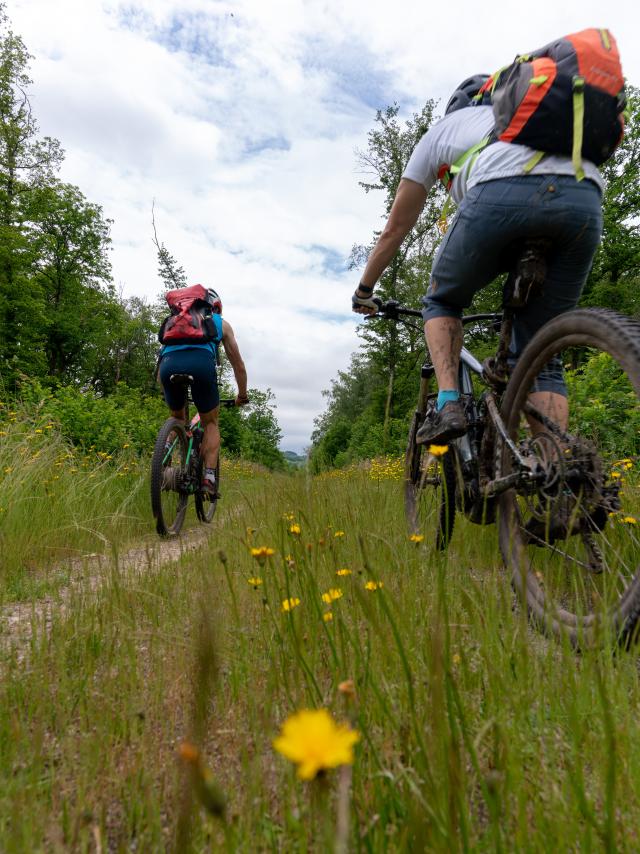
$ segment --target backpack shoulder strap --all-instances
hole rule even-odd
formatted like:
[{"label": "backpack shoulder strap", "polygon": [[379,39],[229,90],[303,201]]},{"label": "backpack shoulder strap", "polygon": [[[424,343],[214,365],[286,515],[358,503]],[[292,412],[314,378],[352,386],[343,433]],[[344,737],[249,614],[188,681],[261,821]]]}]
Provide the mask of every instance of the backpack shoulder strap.
[{"label": "backpack shoulder strap", "polygon": [[220,314],[214,313],[212,316],[216,330],[217,336],[215,344],[218,344],[222,342],[223,336],[223,326],[222,317]]}]

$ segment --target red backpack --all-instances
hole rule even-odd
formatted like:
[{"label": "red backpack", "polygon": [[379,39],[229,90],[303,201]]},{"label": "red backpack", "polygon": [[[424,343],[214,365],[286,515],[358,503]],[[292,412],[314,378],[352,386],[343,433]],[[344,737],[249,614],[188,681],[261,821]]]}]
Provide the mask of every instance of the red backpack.
[{"label": "red backpack", "polygon": [[480,92],[491,91],[495,123],[493,139],[525,145],[537,150],[527,167],[528,172],[547,152],[572,157],[577,179],[583,178],[582,157],[600,165],[610,157],[622,139],[624,128],[623,112],[626,102],[623,73],[615,39],[607,29],[592,28],[568,35],[532,53],[517,57],[513,63],[497,72],[487,82]]},{"label": "red backpack", "polygon": [[171,314],[163,321],[158,333],[159,343],[168,345],[218,343],[221,339],[221,323],[216,324],[213,314],[214,299],[202,285],[197,284],[192,286],[170,291],[166,293],[166,300],[171,310]]}]

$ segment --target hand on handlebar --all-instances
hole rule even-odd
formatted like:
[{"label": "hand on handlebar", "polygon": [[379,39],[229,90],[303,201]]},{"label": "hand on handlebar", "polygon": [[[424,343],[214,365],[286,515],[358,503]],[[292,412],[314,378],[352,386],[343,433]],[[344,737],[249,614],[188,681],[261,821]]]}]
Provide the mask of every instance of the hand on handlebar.
[{"label": "hand on handlebar", "polygon": [[367,297],[358,297],[355,291],[352,297],[352,311],[359,314],[368,315],[373,315],[377,313],[382,305],[382,301],[380,298],[371,296]]}]

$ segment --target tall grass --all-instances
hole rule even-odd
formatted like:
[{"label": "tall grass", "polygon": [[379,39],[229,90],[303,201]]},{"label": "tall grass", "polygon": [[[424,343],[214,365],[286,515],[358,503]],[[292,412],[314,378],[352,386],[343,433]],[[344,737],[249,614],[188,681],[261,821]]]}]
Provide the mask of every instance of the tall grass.
[{"label": "tall grass", "polygon": [[125,447],[119,455],[78,451],[59,434],[52,422],[12,410],[0,426],[0,544],[1,548],[0,579],[5,596],[29,594],[30,585],[42,583],[47,567],[63,565],[68,559],[90,552],[109,551],[112,544],[124,542],[140,535],[149,529],[147,474],[145,466]]},{"label": "tall grass", "polygon": [[[215,520],[208,547],[167,567],[153,562],[136,574],[114,570],[94,596],[78,588],[64,613],[48,627],[35,625],[28,661],[15,649],[5,668],[0,706],[0,851],[65,850],[176,850],[178,843],[199,851],[327,851],[334,845],[339,772],[303,784],[270,744],[285,717],[301,707],[328,707],[337,719],[349,719],[361,734],[351,780],[350,849],[372,851],[529,850],[634,850],[640,813],[640,751],[636,721],[640,692],[635,655],[587,652],[578,658],[567,646],[546,641],[531,630],[514,600],[498,558],[495,531],[460,523],[445,557],[406,536],[396,473],[391,465],[324,478],[256,476],[227,490],[233,515]],[[201,808],[176,756],[181,741],[194,742],[227,801],[224,820]],[[253,557],[250,549],[265,545],[275,550],[271,557]],[[346,678],[354,681],[355,697],[338,690]],[[321,597],[332,588],[342,594],[329,603]],[[289,612],[281,606],[287,598],[301,601]]]}]

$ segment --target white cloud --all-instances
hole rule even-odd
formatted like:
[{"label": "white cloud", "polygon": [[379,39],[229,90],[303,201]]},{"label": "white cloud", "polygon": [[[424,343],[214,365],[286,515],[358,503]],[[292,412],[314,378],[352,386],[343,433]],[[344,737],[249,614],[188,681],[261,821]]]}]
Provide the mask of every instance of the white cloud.
[{"label": "white cloud", "polygon": [[32,102],[43,132],[59,138],[67,152],[62,177],[76,183],[114,219],[113,278],[129,294],[154,296],[159,288],[150,223],[153,198],[160,235],[194,281],[211,282],[222,291],[227,316],[236,329],[253,384],[274,389],[286,448],[306,446],[314,418],[323,408],[321,393],[358,344],[348,302],[357,276],[339,269],[336,259],[346,259],[353,243],[366,243],[379,225],[383,199],[364,195],[357,185],[354,148],[364,146],[376,109],[398,99],[406,115],[429,97],[445,98],[464,75],[502,65],[517,52],[539,45],[562,33],[604,22],[616,34],[629,80],[640,83],[640,63],[634,42],[639,16],[631,0],[611,6],[602,22],[602,5],[592,0],[564,3],[540,0],[531,15],[503,0],[483,6],[463,0],[456,5],[377,0],[129,0],[14,0],[8,13],[34,56]]}]

